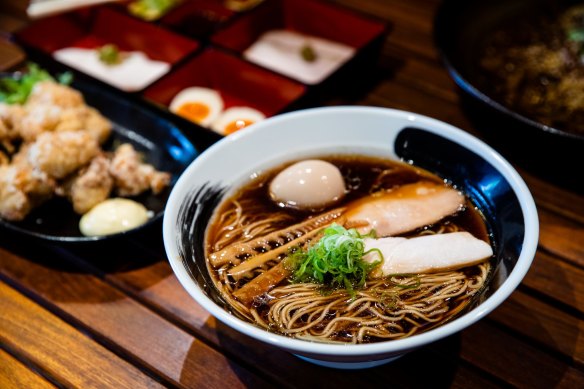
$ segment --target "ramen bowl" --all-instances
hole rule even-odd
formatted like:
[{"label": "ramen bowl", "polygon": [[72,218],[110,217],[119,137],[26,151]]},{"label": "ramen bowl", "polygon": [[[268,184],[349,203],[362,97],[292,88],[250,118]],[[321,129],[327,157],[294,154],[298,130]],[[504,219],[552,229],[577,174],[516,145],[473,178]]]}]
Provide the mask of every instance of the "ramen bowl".
[{"label": "ramen bowl", "polygon": [[[181,284],[196,301],[220,321],[243,334],[273,346],[281,348],[311,362],[328,367],[351,369],[372,367],[386,363],[408,352],[456,333],[483,318],[505,300],[519,284],[529,268],[535,253],[538,239],[538,218],[533,199],[526,185],[511,165],[485,143],[461,130],[442,122],[412,113],[390,109],[367,107],[331,107],[311,109],[276,116],[219,141],[199,156],[184,172],[174,187],[165,211],[163,226],[164,243],[170,263]],[[218,204],[257,174],[291,161],[314,157],[344,154],[377,157],[413,164],[446,179],[466,194],[483,214],[493,245],[494,263],[487,285],[464,312],[440,326],[406,338],[366,344],[341,344],[309,341],[276,334],[242,320],[230,312],[208,273],[205,256],[205,233],[210,220]]]}]

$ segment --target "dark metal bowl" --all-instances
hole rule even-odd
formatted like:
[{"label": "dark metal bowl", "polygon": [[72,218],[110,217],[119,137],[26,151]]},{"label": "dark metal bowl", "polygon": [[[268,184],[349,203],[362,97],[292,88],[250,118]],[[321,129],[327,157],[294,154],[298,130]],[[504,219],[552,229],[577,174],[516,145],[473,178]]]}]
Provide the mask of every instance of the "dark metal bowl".
[{"label": "dark metal bowl", "polygon": [[[487,93],[480,85],[481,70],[478,65],[479,51],[483,40],[504,22],[521,18],[540,7],[550,4],[550,0],[492,0],[488,1],[462,0],[444,0],[437,13],[434,26],[434,34],[435,42],[445,65],[453,79],[460,88],[463,108],[475,126],[495,148],[513,162],[543,178],[577,191],[584,191],[584,180],[575,168],[581,164],[584,156],[584,136],[567,132],[559,128],[550,127],[523,115],[505,106]],[[565,1],[565,4],[574,3]]]}]

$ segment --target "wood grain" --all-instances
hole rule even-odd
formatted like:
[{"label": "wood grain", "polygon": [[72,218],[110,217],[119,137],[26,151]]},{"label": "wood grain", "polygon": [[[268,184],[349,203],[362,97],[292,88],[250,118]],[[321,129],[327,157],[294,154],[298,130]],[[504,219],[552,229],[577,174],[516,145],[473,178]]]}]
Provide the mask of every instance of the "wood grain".
[{"label": "wood grain", "polygon": [[574,368],[566,364],[534,346],[521,342],[515,337],[495,327],[483,324],[471,326],[461,333],[461,353],[464,353],[471,363],[489,373],[498,377],[511,385],[529,388],[579,388],[584,381],[584,371]]},{"label": "wood grain", "polygon": [[52,267],[41,266],[37,263],[25,260],[0,249],[0,260],[1,274],[32,293],[39,299],[91,334],[104,344],[121,353],[126,357],[167,381],[183,387],[196,387],[204,382],[209,388],[222,387],[224,379],[228,379],[234,387],[244,387],[250,385],[261,387],[266,385],[261,380],[236,364],[231,363],[227,358],[190,335],[108,285],[94,276],[80,272],[76,268],[45,253],[45,259],[53,265],[57,264],[68,269],[59,271]]},{"label": "wood grain", "polygon": [[0,388],[8,389],[17,388],[42,389],[47,389],[54,388],[55,386],[35,372],[31,370],[11,355],[0,349]]},{"label": "wood grain", "polygon": [[521,291],[517,291],[489,316],[489,320],[504,326],[511,330],[514,334],[528,339],[532,342],[549,350],[563,355],[581,368],[584,367],[584,321],[550,304],[546,304],[540,300]]},{"label": "wood grain", "polygon": [[529,271],[524,279],[522,284],[541,296],[542,295],[554,300],[559,303],[572,309],[580,314],[584,313],[584,284],[582,281],[584,278],[584,270],[559,259],[551,256],[543,252],[539,251],[536,256]]},{"label": "wood grain", "polygon": [[96,388],[101,387],[133,388],[137,386],[154,388],[161,386],[138,370],[138,369],[117,357],[66,323],[56,317],[2,282],[0,283],[0,341],[7,347],[33,363],[58,382],[71,387]]}]

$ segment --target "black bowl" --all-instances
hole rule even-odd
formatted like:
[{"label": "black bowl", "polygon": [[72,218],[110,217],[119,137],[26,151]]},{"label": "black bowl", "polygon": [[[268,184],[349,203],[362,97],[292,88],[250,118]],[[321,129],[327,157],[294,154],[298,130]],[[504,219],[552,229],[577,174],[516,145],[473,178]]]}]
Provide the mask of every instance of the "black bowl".
[{"label": "black bowl", "polygon": [[[557,184],[579,191],[584,190],[584,183],[574,171],[573,167],[580,165],[584,151],[584,136],[564,131],[560,128],[550,127],[510,109],[488,93],[479,81],[483,75],[478,63],[482,41],[504,23],[522,18],[532,13],[541,7],[558,6],[559,1],[541,0],[494,0],[486,1],[464,0],[444,0],[437,13],[434,25],[434,34],[435,42],[445,65],[453,79],[460,88],[463,108],[477,129],[482,132],[490,143],[509,159],[525,169]],[[567,5],[574,2],[563,1]]]},{"label": "black bowl", "polygon": [[[76,77],[71,86],[82,93],[87,104],[97,109],[112,122],[113,128],[112,134],[103,148],[111,151],[119,143],[130,143],[143,156],[144,160],[160,170],[169,172],[172,176],[171,181],[172,186],[182,172],[198,156],[198,151],[173,122],[166,119],[146,107],[80,78]],[[156,195],[149,192],[133,198],[155,214],[144,224],[131,230],[104,236],[83,236],[78,228],[80,216],[74,212],[70,203],[64,199],[56,197],[36,208],[22,221],[14,222],[0,219],[0,228],[26,237],[61,243],[74,243],[101,242],[127,236],[148,228],[159,221],[162,216],[171,189],[170,187]],[[0,77],[7,77],[12,75],[3,73]]]}]

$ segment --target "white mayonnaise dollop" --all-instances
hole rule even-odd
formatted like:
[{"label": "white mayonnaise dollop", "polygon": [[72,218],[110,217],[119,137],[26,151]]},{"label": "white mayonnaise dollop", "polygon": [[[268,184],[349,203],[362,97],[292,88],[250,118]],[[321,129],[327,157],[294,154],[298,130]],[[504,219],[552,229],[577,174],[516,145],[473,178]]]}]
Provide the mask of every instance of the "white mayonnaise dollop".
[{"label": "white mayonnaise dollop", "polygon": [[110,198],[98,204],[81,217],[79,227],[83,235],[88,236],[102,236],[121,232],[135,228],[145,223],[151,217],[152,212],[147,210],[143,205],[132,200],[123,198]]}]

